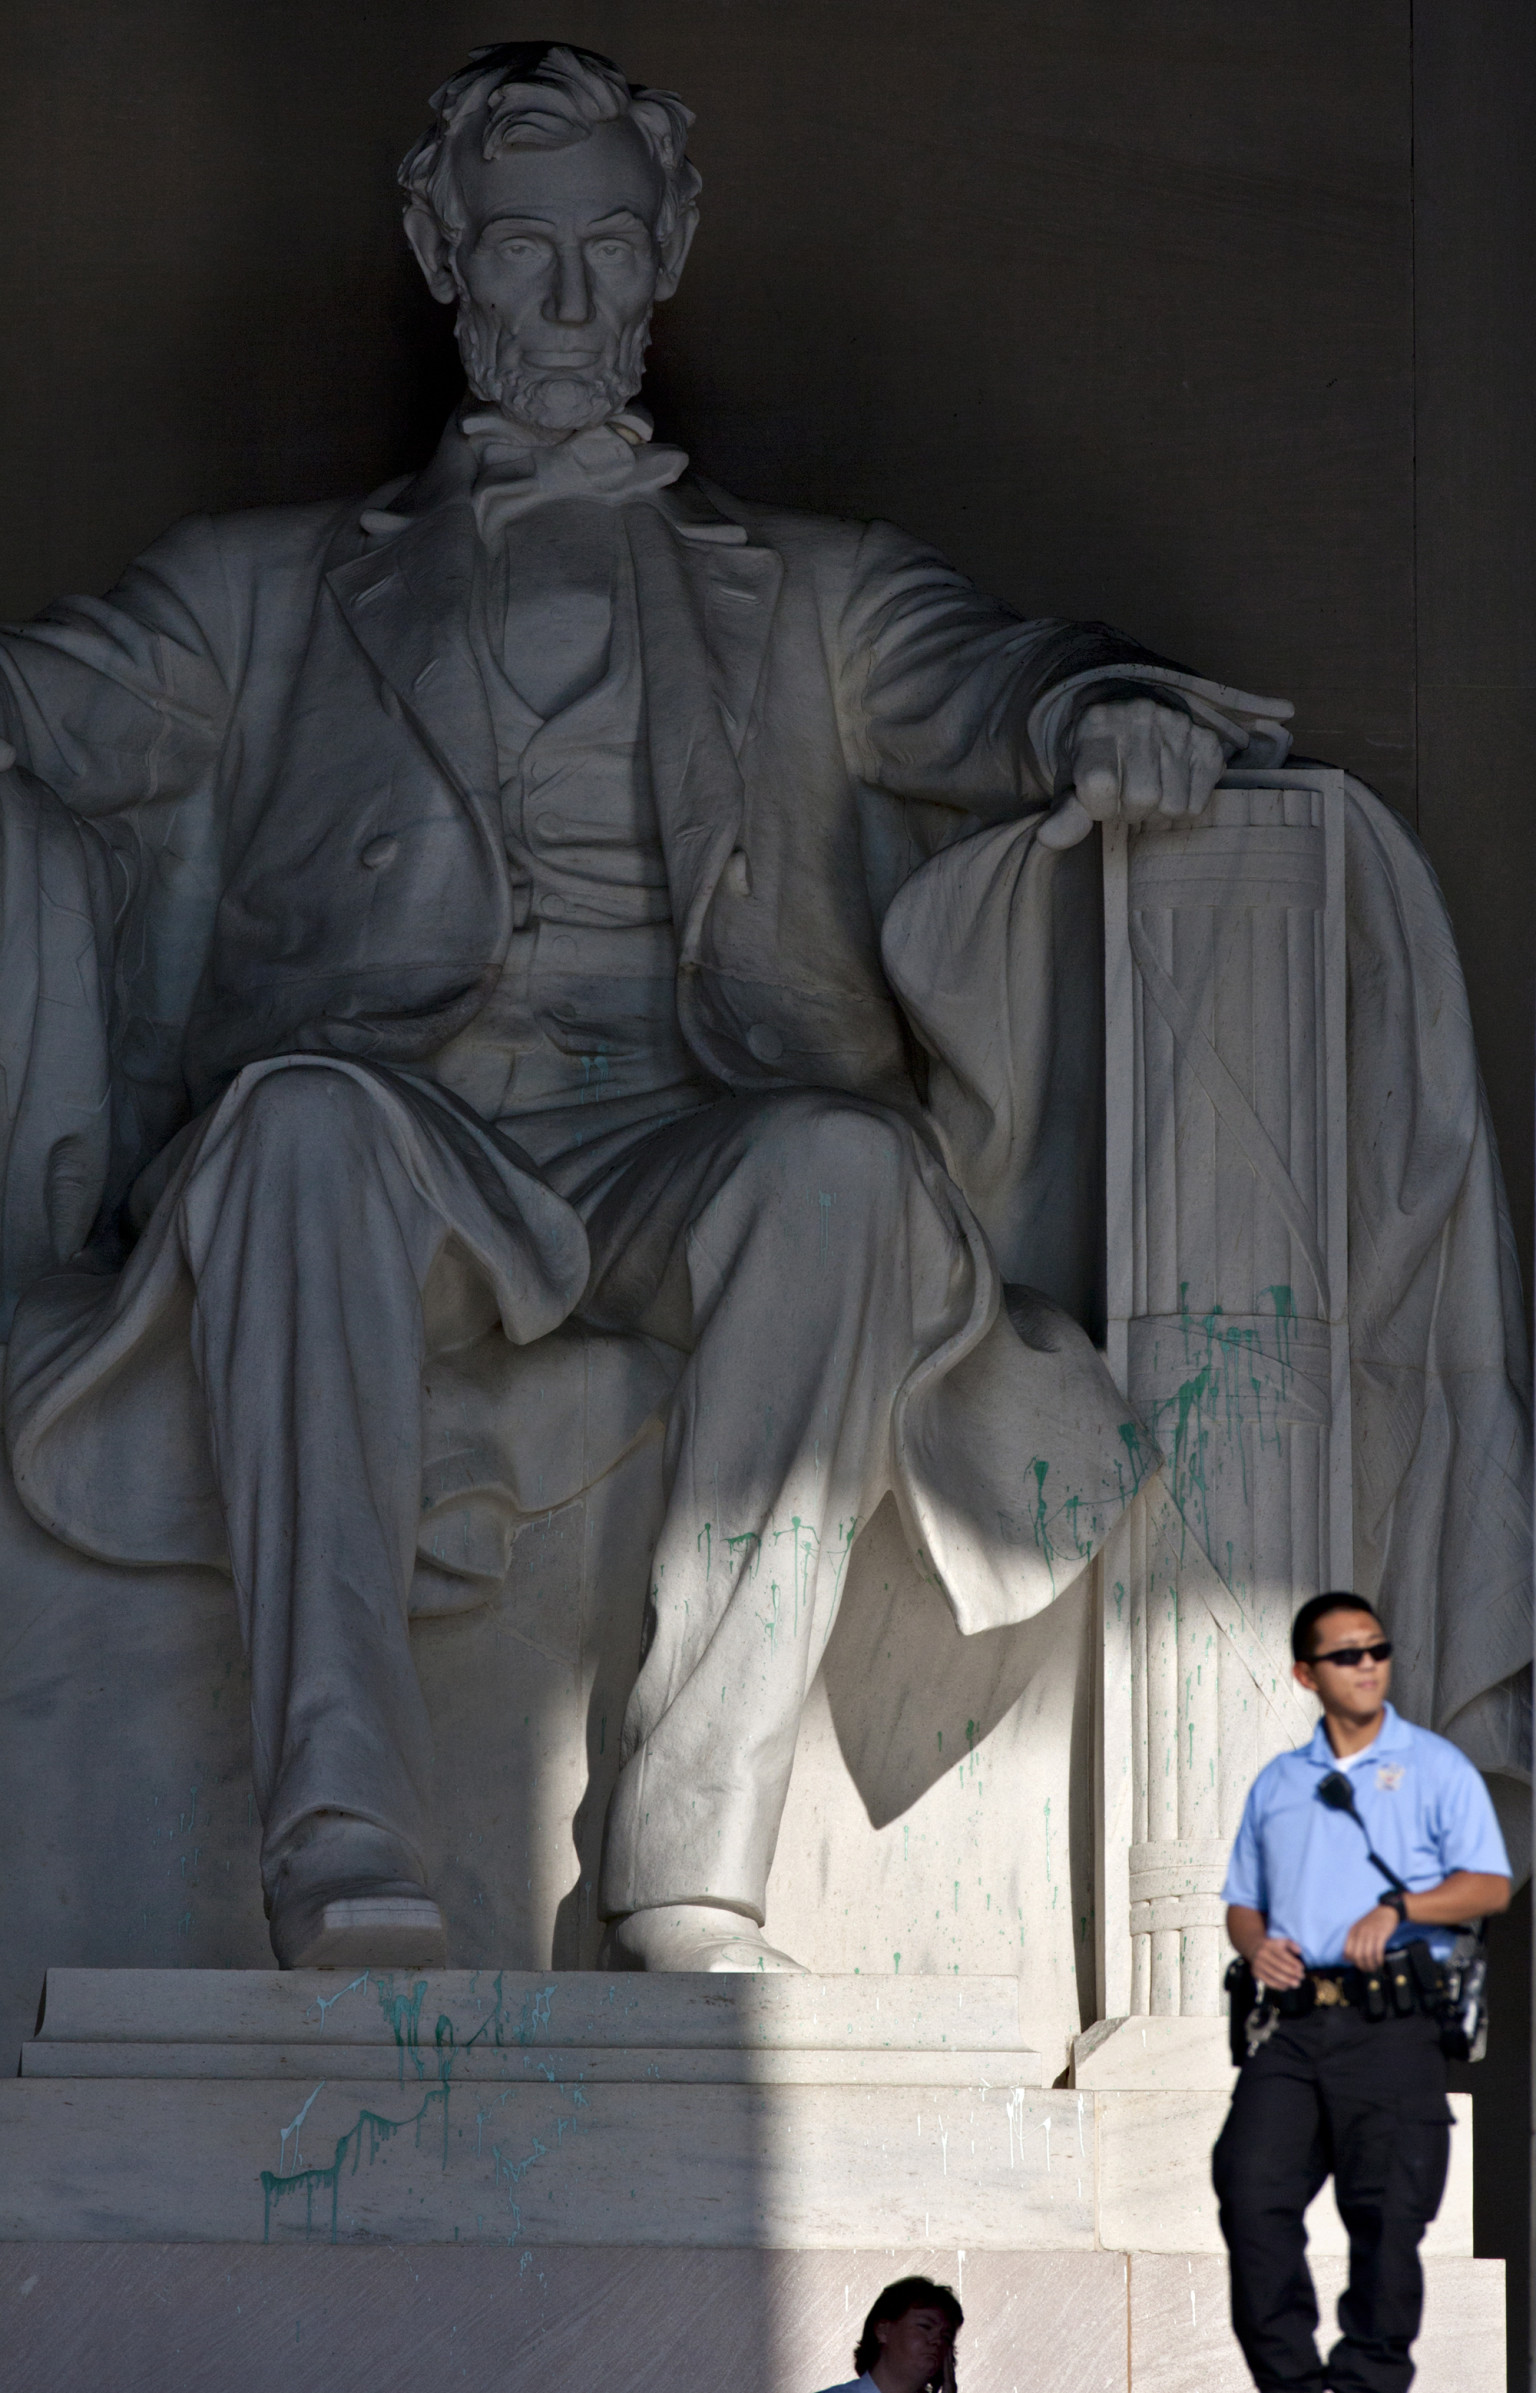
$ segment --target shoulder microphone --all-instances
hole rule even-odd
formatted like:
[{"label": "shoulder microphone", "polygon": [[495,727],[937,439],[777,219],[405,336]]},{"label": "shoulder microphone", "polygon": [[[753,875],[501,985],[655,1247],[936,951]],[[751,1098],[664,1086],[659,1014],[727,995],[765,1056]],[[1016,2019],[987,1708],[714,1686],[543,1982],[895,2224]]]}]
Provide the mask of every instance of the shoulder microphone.
[{"label": "shoulder microphone", "polygon": [[1366,1839],[1367,1857],[1396,1892],[1406,1895],[1409,1890],[1399,1876],[1370,1846],[1368,1830],[1356,1807],[1353,1785],[1343,1772],[1331,1771],[1321,1780],[1316,1790],[1318,1798],[1326,1807],[1350,1816]]}]

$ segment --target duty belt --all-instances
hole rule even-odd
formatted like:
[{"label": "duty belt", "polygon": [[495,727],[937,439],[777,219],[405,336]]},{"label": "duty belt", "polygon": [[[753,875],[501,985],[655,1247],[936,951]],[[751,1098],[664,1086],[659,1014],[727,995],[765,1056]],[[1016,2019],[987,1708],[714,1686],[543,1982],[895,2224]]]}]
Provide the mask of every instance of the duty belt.
[{"label": "duty belt", "polygon": [[1296,1987],[1276,1991],[1256,1984],[1245,1962],[1235,1962],[1227,1974],[1227,1986],[1232,1998],[1232,2056],[1235,2063],[1253,2055],[1281,2022],[1303,2019],[1315,2010],[1354,2009],[1372,2024],[1421,2013],[1443,2021],[1450,1990],[1446,1973],[1422,1939],[1388,1952],[1378,1970],[1363,1971],[1351,1966],[1309,1969]]},{"label": "duty belt", "polygon": [[1311,1987],[1310,1999],[1298,1988],[1302,1999],[1293,2016],[1314,2008],[1351,2007],[1373,2022],[1422,2012],[1438,2017],[1447,1993],[1445,1973],[1424,1939],[1414,1939],[1405,1945],[1388,1951],[1378,1969],[1368,1971],[1353,1967],[1308,1970],[1302,1985]]}]

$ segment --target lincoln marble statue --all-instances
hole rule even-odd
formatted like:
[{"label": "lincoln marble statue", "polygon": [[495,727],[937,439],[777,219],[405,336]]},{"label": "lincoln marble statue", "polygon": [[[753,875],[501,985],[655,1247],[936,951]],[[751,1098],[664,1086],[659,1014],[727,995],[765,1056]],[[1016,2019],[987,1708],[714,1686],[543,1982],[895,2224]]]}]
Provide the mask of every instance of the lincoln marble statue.
[{"label": "lincoln marble statue", "polygon": [[[98,1563],[214,1566],[231,1580],[251,1671],[254,1782],[272,1946],[284,1967],[441,1962],[448,1937],[425,1864],[430,1740],[408,1621],[483,1604],[504,1576],[514,1522],[596,1486],[649,1425],[664,1420],[665,1504],[599,1886],[612,1964],[661,1970],[795,1968],[764,1936],[765,1893],[801,1719],[861,1525],[892,1495],[908,1549],[968,1633],[1026,1620],[1073,1583],[1159,1462],[1091,1338],[1100,1093],[1096,826],[1199,817],[1225,770],[1284,761],[1289,707],[1206,681],[1102,625],[1021,620],[900,530],[744,504],[700,478],[636,403],[653,307],[677,288],[698,216],[686,107],[584,50],[542,43],[485,48],[444,84],[401,172],[407,236],[436,299],[453,308],[468,390],[426,468],[360,499],[179,523],[101,600],[67,599],[2,640],[5,1439],[16,1491],[43,1530]],[[1393,1623],[1409,1707],[1496,1773],[1524,1771],[1522,1673],[1529,1658],[1518,1282],[1475,1070],[1446,1085],[1430,1028],[1463,1000],[1444,909],[1408,831],[1358,787],[1350,795],[1351,1227],[1357,1583]]]}]

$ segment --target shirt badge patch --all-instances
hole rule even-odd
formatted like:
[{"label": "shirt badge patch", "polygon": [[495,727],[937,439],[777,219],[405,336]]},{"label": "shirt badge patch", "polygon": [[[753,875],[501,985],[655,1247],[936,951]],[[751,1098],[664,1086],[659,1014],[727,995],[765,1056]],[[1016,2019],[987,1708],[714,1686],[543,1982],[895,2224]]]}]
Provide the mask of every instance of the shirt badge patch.
[{"label": "shirt badge patch", "polygon": [[1375,1781],[1378,1787],[1390,1791],[1396,1790],[1406,1775],[1405,1765],[1379,1764],[1375,1774]]}]

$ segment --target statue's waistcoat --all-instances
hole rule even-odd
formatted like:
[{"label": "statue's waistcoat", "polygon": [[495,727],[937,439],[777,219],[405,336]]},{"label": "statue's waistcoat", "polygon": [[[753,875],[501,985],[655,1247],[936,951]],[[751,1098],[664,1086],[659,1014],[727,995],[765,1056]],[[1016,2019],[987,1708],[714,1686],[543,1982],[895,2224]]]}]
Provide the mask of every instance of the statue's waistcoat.
[{"label": "statue's waistcoat", "polygon": [[503,842],[512,875],[514,925],[495,989],[468,1027],[431,1061],[431,1072],[488,1118],[516,1118],[609,1100],[676,1095],[702,1078],[681,1033],[677,1011],[677,942],[644,731],[645,705],[634,578],[627,543],[617,545],[605,657],[592,683],[545,719],[532,710],[514,682],[518,659],[508,649],[504,595],[490,569],[478,575],[470,629],[495,736]]}]

